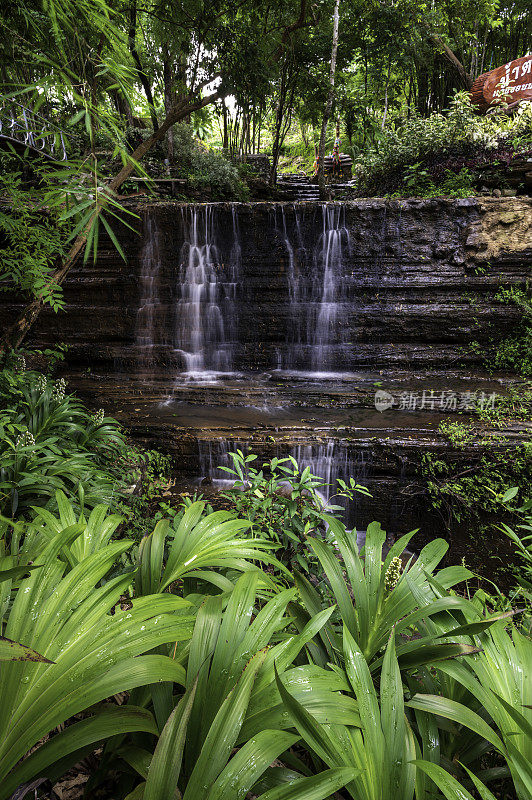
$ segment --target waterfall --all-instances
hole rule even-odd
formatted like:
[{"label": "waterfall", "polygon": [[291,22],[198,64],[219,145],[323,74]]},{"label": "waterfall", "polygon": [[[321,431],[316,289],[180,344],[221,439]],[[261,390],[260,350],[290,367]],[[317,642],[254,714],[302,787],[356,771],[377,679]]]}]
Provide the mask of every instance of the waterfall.
[{"label": "waterfall", "polygon": [[231,371],[233,364],[233,350],[236,337],[236,309],[235,305],[240,263],[240,247],[237,216],[233,205],[233,244],[226,264],[217,241],[215,225],[215,212],[212,205],[182,209],[184,240],[179,257],[178,296],[176,311],[175,351],[182,357],[185,375],[190,379],[204,380]]},{"label": "waterfall", "polygon": [[340,204],[323,204],[321,208],[321,220],[318,228],[315,218],[310,221],[311,226],[321,231],[313,246],[305,248],[301,231],[301,216],[306,214],[306,209],[294,206],[295,232],[292,240],[288,232],[284,207],[282,211],[282,235],[288,255],[288,281],[290,308],[290,326],[286,352],[279,358],[279,365],[282,369],[311,371],[317,373],[341,371],[345,327],[342,323],[342,305],[344,300],[343,281],[345,264],[350,251],[349,233],[345,223],[345,210]]},{"label": "waterfall", "polygon": [[[336,496],[338,478],[348,482],[351,477],[358,483],[364,486],[371,471],[371,451],[354,449],[334,439],[329,439],[325,443],[296,445],[289,450],[289,454],[295,459],[301,472],[308,466],[312,474],[322,479],[325,484],[318,493],[325,504],[330,500],[332,504],[344,508],[344,521],[348,527],[355,527],[359,501],[363,496],[355,494],[353,501]],[[228,454],[239,449],[246,455],[250,452],[257,452],[252,443],[234,439],[218,438],[219,439],[198,440],[198,453],[200,473],[201,478],[209,478],[218,485],[229,485],[234,482],[225,471],[218,468],[222,466],[232,467],[232,460]],[[259,459],[252,464],[256,469],[274,453],[278,458],[286,457],[287,451],[281,446],[277,446],[273,452],[263,458],[259,453]]]},{"label": "waterfall", "polygon": [[230,452],[234,452],[238,449],[247,454],[249,448],[244,442],[223,438],[220,439],[198,440],[198,451],[200,474],[201,479],[209,479],[218,486],[233,486],[234,480],[230,475],[223,470],[219,469],[221,466],[232,467],[233,463],[232,459],[229,455]]},{"label": "waterfall", "polygon": [[136,319],[135,340],[136,346],[139,350],[139,362],[142,367],[146,367],[153,363],[158,324],[161,307],[159,292],[159,276],[161,265],[161,260],[159,252],[159,233],[156,224],[148,213],[143,219],[143,238],[144,244],[140,256],[141,271],[140,276],[140,301]]},{"label": "waterfall", "polygon": [[333,205],[324,205],[322,209],[323,227],[316,255],[318,274],[322,274],[321,296],[318,308],[316,325],[310,331],[312,368],[316,371],[334,370],[338,365],[335,361],[338,349],[338,333],[337,328],[342,324],[339,318],[341,295],[342,268],[344,263],[344,251],[349,248],[349,236],[345,223],[345,208]]},{"label": "waterfall", "polygon": [[326,443],[298,445],[292,449],[290,454],[295,458],[301,471],[306,467],[310,467],[311,473],[322,479],[326,485],[319,491],[326,503],[331,499],[332,505],[343,506],[345,513],[343,520],[350,528],[356,524],[357,500],[361,498],[355,494],[353,501],[334,496],[337,490],[337,480],[341,479],[348,482],[351,477],[359,484],[364,485],[371,468],[371,452],[366,450],[355,450],[334,439],[329,439]]}]

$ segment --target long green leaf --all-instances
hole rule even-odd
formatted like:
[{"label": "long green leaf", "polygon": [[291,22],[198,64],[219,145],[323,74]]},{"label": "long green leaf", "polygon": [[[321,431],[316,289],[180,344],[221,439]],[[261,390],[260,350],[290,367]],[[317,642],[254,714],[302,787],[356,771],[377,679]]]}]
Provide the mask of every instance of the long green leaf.
[{"label": "long green leaf", "polygon": [[174,797],[181,768],[182,758],[186,739],[187,727],[194,700],[197,683],[195,682],[185,693],[170,716],[160,736],[149,767],[144,793],[144,800],[168,800]]},{"label": "long green leaf", "polygon": [[260,651],[252,658],[239,681],[226,698],[218,711],[210,728],[183,795],[183,800],[195,800],[199,797],[206,797],[212,785],[221,772],[228,760],[243,723],[256,673],[264,659],[265,653]]},{"label": "long green leaf", "polygon": [[49,766],[88,745],[97,743],[115,735],[138,732],[157,734],[157,728],[152,714],[145,709],[127,705],[119,706],[109,705],[104,707],[94,716],[80,721],[69,726],[43,744],[17,767],[1,788],[6,795],[15,790],[17,786],[38,775],[45,774]]},{"label": "long green leaf", "polygon": [[477,714],[466,706],[453,700],[435,695],[417,694],[405,705],[409,707],[429,712],[453,721],[468,728],[489,742],[502,753],[506,751],[501,740],[490,726]]},{"label": "long green leaf", "polygon": [[264,730],[248,741],[233,757],[217,779],[205,800],[244,800],[250,790],[263,773],[275,760],[282,753],[298,741],[298,736],[281,731],[269,730]]},{"label": "long green leaf", "polygon": [[0,636],[0,661],[28,661],[50,663],[55,663],[38,653],[34,650],[19,643]]},{"label": "long green leaf", "polygon": [[331,769],[314,776],[302,779],[288,786],[278,786],[259,796],[259,800],[323,800],[329,797],[336,791],[349,784],[356,777],[358,770],[344,767]]},{"label": "long green leaf", "polygon": [[[414,760],[415,766],[431,778],[448,800],[475,800],[470,792],[464,787],[440,765],[430,762],[422,760]],[[494,796],[477,778],[474,782],[477,788],[484,787],[480,793],[482,800],[495,800]],[[470,774],[473,779],[472,772]]]}]

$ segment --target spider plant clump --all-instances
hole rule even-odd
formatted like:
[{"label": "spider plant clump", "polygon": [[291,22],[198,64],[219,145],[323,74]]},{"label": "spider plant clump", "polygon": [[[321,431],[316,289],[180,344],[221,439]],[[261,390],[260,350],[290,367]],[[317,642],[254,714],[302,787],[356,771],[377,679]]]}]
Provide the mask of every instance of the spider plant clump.
[{"label": "spider plant clump", "polygon": [[66,381],[62,378],[54,381],[39,373],[24,371],[11,374],[10,381],[0,381],[0,392],[5,408],[0,413],[0,512],[14,518],[30,513],[32,506],[53,504],[56,492],[60,490],[70,496],[79,498],[82,506],[91,507],[102,502],[107,503],[120,496],[128,481],[126,460],[127,448],[125,437],[117,422],[100,411],[92,415],[75,396],[68,394]]},{"label": "spider plant clump", "polygon": [[[90,753],[97,764],[87,784],[87,792],[112,791],[117,800],[236,800],[252,796],[262,800],[350,800],[473,800],[473,791],[483,800],[495,800],[489,785],[502,781],[522,800],[532,796],[532,697],[526,677],[532,670],[530,633],[516,622],[517,610],[488,612],[485,591],[471,596],[466,587],[474,575],[463,565],[440,566],[450,546],[441,538],[428,543],[414,558],[406,550],[416,532],[401,537],[385,552],[386,533],[376,521],[367,527],[363,548],[336,515],[343,510],[318,498],[316,478],[290,461],[270,462],[263,471],[253,469],[250,457],[237,453],[234,466],[242,497],[232,494],[234,508],[214,511],[204,501],[190,500],[156,522],[137,544],[125,536],[128,523],[97,500],[97,476],[77,482],[77,496],[64,477],[55,488],[40,448],[49,448],[50,465],[61,447],[81,464],[96,466],[121,453],[122,432],[111,418],[91,414],[58,383],[38,381],[24,372],[18,403],[4,415],[5,451],[18,461],[17,493],[23,498],[15,519],[3,519],[0,529],[0,800],[7,800],[35,782],[54,781]],[[284,478],[292,486],[286,497],[275,492]],[[352,481],[339,491],[356,491]],[[261,495],[245,496],[251,485]],[[40,468],[42,485],[31,470]]]}]

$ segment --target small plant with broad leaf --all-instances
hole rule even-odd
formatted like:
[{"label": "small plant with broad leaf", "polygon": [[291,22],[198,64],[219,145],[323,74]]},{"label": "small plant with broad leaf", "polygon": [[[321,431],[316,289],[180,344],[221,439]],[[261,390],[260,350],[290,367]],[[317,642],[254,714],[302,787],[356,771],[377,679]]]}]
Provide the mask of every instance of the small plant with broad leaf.
[{"label": "small plant with broad leaf", "polygon": [[[278,545],[277,557],[290,567],[298,567],[306,572],[311,571],[310,554],[304,543],[307,537],[318,528],[325,529],[324,513],[328,511],[343,512],[343,508],[326,501],[323,494],[331,489],[321,478],[312,474],[310,467],[301,468],[292,456],[271,459],[258,469],[254,466],[257,456],[253,454],[244,455],[241,449],[228,454],[232,460],[232,467],[222,466],[218,468],[234,477],[235,483],[231,490],[223,493],[238,514],[250,521],[252,534],[269,539]],[[338,481],[337,495],[352,500],[356,491],[369,495],[365,488],[352,481]]]},{"label": "small plant with broad leaf", "polygon": [[[0,800],[8,800],[19,786],[38,776],[57,777],[107,737],[134,731],[158,731],[152,713],[134,705],[122,707],[104,702],[116,693],[161,680],[181,680],[182,668],[167,656],[147,654],[165,643],[191,639],[194,610],[189,602],[169,594],[140,598],[121,609],[120,599],[132,579],[126,573],[101,584],[121,554],[130,547],[131,542],[123,541],[104,545],[83,558],[68,571],[66,562],[58,557],[66,547],[73,547],[80,532],[78,526],[69,526],[53,536],[35,559],[28,576],[12,574],[0,583],[3,638],[39,655],[31,659],[3,662],[0,686]],[[87,712],[83,719],[70,725],[43,743],[44,737],[80,712]]]}]

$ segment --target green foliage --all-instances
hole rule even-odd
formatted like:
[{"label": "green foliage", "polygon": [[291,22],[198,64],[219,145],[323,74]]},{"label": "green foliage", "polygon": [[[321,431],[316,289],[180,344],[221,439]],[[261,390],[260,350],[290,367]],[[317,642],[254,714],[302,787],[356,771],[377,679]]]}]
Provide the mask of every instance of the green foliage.
[{"label": "green foliage", "polygon": [[[192,631],[191,605],[180,598],[167,595],[133,601],[127,610],[115,609],[131,578],[127,574],[100,585],[120,554],[126,551],[131,543],[126,541],[101,546],[84,557],[67,572],[67,564],[59,558],[65,547],[73,546],[79,533],[77,526],[69,526],[49,538],[44,538],[33,556],[33,568],[28,578],[0,583],[2,615],[2,634],[35,650],[48,661],[11,661],[2,666],[0,726],[0,799],[7,800],[19,785],[45,773],[51,775],[57,763],[60,774],[94,748],[94,743],[111,736],[132,731],[157,732],[156,722],[150,712],[135,706],[122,708],[104,703],[105,699],[120,691],[127,691],[161,678],[181,680],[182,669],[166,656],[142,655],[164,643],[189,639]],[[75,715],[90,708],[92,713],[49,739],[24,760],[23,756],[53,730]],[[2,567],[13,559],[1,558]]]},{"label": "green foliage", "polygon": [[517,422],[529,422],[532,418],[532,387],[528,382],[507,387],[504,394],[495,394],[493,406],[477,407],[474,410],[475,415],[484,422],[495,428],[501,429],[510,424]]},{"label": "green foliage", "polygon": [[444,422],[446,421],[440,423],[438,430],[442,435],[446,437],[453,446],[458,449],[462,449],[472,444],[476,438],[473,427],[470,423],[456,422]]},{"label": "green foliage", "polygon": [[391,197],[414,196],[428,198],[444,196],[444,197],[459,198],[475,195],[475,189],[471,172],[463,167],[457,174],[447,169],[436,185],[428,170],[423,168],[421,161],[411,166],[406,167],[403,178],[404,189],[394,193]]},{"label": "green foliage", "polygon": [[[257,537],[243,538],[242,533],[251,526],[246,520],[236,520],[230,512],[218,511],[201,518],[206,504],[199,501],[189,506],[181,516],[175,516],[171,528],[167,519],[159,521],[152,532],[142,540],[139,549],[137,574],[135,584],[137,594],[163,592],[176,582],[180,583],[187,578],[211,581],[225,589],[232,585],[228,578],[213,573],[211,569],[244,571],[255,569],[252,560],[260,560],[267,564],[274,564],[282,570],[283,566],[267,552],[272,549],[271,543]],[[162,560],[167,551],[166,563]]]},{"label": "green foliage", "polygon": [[494,298],[501,302],[515,305],[522,311],[523,316],[512,335],[502,340],[497,346],[491,362],[492,367],[498,369],[508,369],[514,371],[523,376],[527,377],[532,375],[532,301],[529,286],[525,289],[517,287],[501,287]]},{"label": "green foliage", "polygon": [[[251,792],[262,800],[323,800],[338,789],[357,800],[381,800],[398,794],[405,800],[429,800],[431,780],[451,793],[464,784],[462,763],[475,786],[482,787],[475,775],[493,751],[506,760],[520,800],[530,788],[530,688],[520,678],[530,670],[530,641],[514,627],[509,636],[504,629],[513,613],[487,615],[480,595],[469,601],[451,588],[472,576],[464,567],[437,568],[449,545],[439,539],[426,546],[415,561],[404,552],[413,534],[405,535],[384,555],[385,533],[376,522],[368,527],[364,549],[359,553],[355,538],[332,514],[322,511],[330,542],[317,530],[303,542],[319,561],[325,577],[317,589],[300,574],[284,589],[255,564],[271,564],[271,543],[249,534],[250,523],[225,512],[207,513],[204,502],[193,502],[170,523],[161,521],[140,546],[136,573],[131,572],[131,540],[112,541],[120,519],[99,505],[86,518],[59,492],[57,516],[39,507],[34,520],[14,524],[11,537],[0,546],[0,660],[5,652],[24,660],[4,662],[0,691],[2,739],[0,750],[0,800],[8,799],[18,785],[43,774],[53,780],[108,738],[92,788],[114,774],[120,797],[165,800],[177,786],[183,799],[234,800]],[[121,691],[130,695],[122,706],[102,701]],[[234,464],[244,482],[249,463],[243,457]],[[47,733],[76,714],[78,718],[46,740]],[[26,758],[21,758],[44,737],[45,741]]]},{"label": "green foliage", "polygon": [[[324,511],[342,512],[342,507],[325,502],[322,492],[330,488],[323,480],[312,474],[308,466],[301,471],[297,462],[292,456],[285,458],[274,458],[262,464],[260,471],[251,465],[258,459],[254,454],[244,455],[241,450],[229,454],[233,463],[233,468],[223,466],[219,468],[234,477],[235,483],[230,491],[222,493],[239,516],[249,520],[251,532],[278,545],[278,555],[283,563],[307,571],[311,569],[307,550],[304,544],[308,536],[319,528],[325,528]],[[357,492],[369,495],[368,490],[351,480],[349,484],[339,480],[334,497],[343,497],[352,499]]]},{"label": "green foliage", "polygon": [[527,150],[530,146],[532,110],[525,106],[515,117],[496,116],[480,116],[473,110],[467,93],[461,92],[454,95],[447,114],[435,113],[426,118],[416,113],[410,113],[408,117],[399,121],[395,128],[385,128],[377,147],[362,154],[356,166],[356,172],[361,188],[369,192],[391,183],[402,183],[399,196],[409,193],[430,197],[441,195],[463,197],[473,193],[471,172],[465,168],[454,174],[448,171],[442,174],[439,164],[452,155],[456,156],[462,152],[464,160],[474,161],[482,156],[489,162],[491,152],[500,146],[501,142],[510,144],[515,149]]},{"label": "green foliage", "polygon": [[0,415],[0,513],[7,513],[12,516],[26,514],[33,505],[45,505],[54,499],[57,489],[78,497],[81,508],[109,500],[125,488],[123,469],[124,461],[120,456],[126,452],[125,439],[117,422],[105,416],[103,410],[92,415],[75,397],[66,394],[66,382],[62,379],[52,381],[42,374],[34,372],[13,373],[5,369],[0,376],[0,393],[7,407]]},{"label": "green foliage", "polygon": [[[294,686],[300,698],[304,693],[310,706],[338,702],[339,708],[347,708],[338,692],[338,681],[333,673],[311,667],[292,667],[292,662],[312,636],[324,623],[326,616],[316,619],[304,634],[286,639],[283,635],[291,623],[285,611],[296,590],[285,590],[263,604],[257,614],[259,573],[254,572],[241,575],[227,599],[222,596],[207,597],[199,607],[186,661],[185,692],[173,698],[171,688],[164,699],[153,694],[161,732],[153,753],[146,736],[140,748],[138,743],[121,747],[115,754],[136,769],[145,781],[138,785],[138,795],[146,800],[165,800],[177,785],[184,800],[200,797],[210,800],[232,800],[245,797],[259,779],[266,789],[272,772],[270,765],[298,741],[298,736],[286,731],[290,722],[283,710],[275,684],[274,668],[277,663],[286,684]],[[258,793],[262,800],[316,797],[323,798],[351,777],[352,771],[330,771],[306,781],[291,770],[289,786]],[[185,649],[177,644],[172,655],[178,663],[186,658]],[[304,793],[321,780],[323,784],[315,794]],[[234,747],[240,748],[230,759]]]},{"label": "green foliage", "polygon": [[[511,772],[517,797],[521,800],[526,800],[532,791],[532,688],[530,682],[523,678],[532,670],[532,640],[522,634],[514,627],[510,635],[505,629],[503,623],[495,623],[489,630],[469,637],[477,640],[483,650],[464,662],[450,661],[435,664],[436,669],[443,675],[449,688],[461,694],[465,702],[421,694],[414,695],[408,706],[454,722],[466,727],[475,734],[475,740],[467,742],[469,748],[479,747],[483,741],[487,742],[504,756]],[[486,723],[485,716],[494,724],[495,729]],[[445,721],[436,723],[444,729]]]},{"label": "green foliage", "polygon": [[529,486],[532,479],[532,447],[527,443],[515,448],[510,459],[507,452],[499,452],[493,448],[480,450],[472,465],[465,468],[461,466],[454,466],[430,453],[424,454],[421,464],[421,473],[425,480],[428,494],[433,507],[441,512],[449,527],[455,522],[477,520],[486,514],[496,513],[500,511],[500,498],[513,486]]},{"label": "green foliage", "polygon": [[51,281],[51,276],[64,250],[66,236],[65,229],[54,215],[43,209],[39,209],[40,195],[23,187],[22,173],[0,170],[0,196],[3,202],[0,211],[0,291],[21,292],[33,298],[40,298],[57,312],[64,306],[60,287]]},{"label": "green foliage", "polygon": [[395,652],[394,636],[389,637],[380,678],[380,703],[366,660],[349,632],[344,627],[342,648],[347,691],[357,703],[360,715],[360,724],[356,726],[342,725],[333,711],[329,726],[320,725],[314,716],[279,683],[279,689],[297,729],[307,745],[330,767],[347,764],[355,770],[355,777],[345,785],[349,796],[358,800],[379,800],[383,797],[396,797],[402,800],[411,800],[414,795],[416,769],[412,764],[416,751],[415,742],[405,717],[402,682]]},{"label": "green foliage", "polygon": [[240,177],[238,169],[221,153],[207,148],[195,139],[191,126],[186,123],[182,123],[174,126],[174,156],[181,175],[187,178],[191,186],[195,189],[209,192],[213,200],[247,200],[247,189]]},{"label": "green foliage", "polygon": [[519,487],[511,487],[501,499],[501,503],[508,509],[517,520],[511,526],[504,523],[498,528],[508,536],[514,545],[519,562],[515,572],[515,577],[532,609],[532,500],[527,498],[518,507],[510,506],[510,502],[519,494]]},{"label": "green foliage", "polygon": [[496,369],[510,370],[526,377],[532,376],[532,356],[531,352],[532,332],[532,324],[527,324],[517,335],[504,339],[497,347],[490,365]]},{"label": "green foliage", "polygon": [[[365,546],[359,554],[355,534],[348,531],[335,517],[327,516],[340,559],[333,547],[319,538],[309,539],[309,545],[317,555],[327,581],[323,593],[326,603],[335,602],[343,624],[373,670],[380,662],[378,656],[393,630],[395,635],[400,635],[402,631],[414,629],[420,618],[419,607],[423,607],[423,616],[428,618],[447,608],[460,607],[458,599],[446,597],[446,590],[472,576],[468,570],[459,566],[447,568],[434,575],[434,571],[448,549],[448,545],[443,539],[435,540],[423,549],[415,562],[403,553],[415,531],[400,538],[383,558],[384,532],[378,523],[372,523],[367,528]],[[295,574],[304,614],[315,614],[324,602],[315,588],[303,576]],[[318,663],[337,662],[341,646],[338,632],[332,623],[324,630]],[[425,656],[422,646],[427,642],[419,641],[418,655],[422,664]],[[398,647],[400,662],[404,650],[408,655],[409,649]],[[402,556],[403,560],[399,570],[394,560]],[[441,593],[435,593],[433,585],[441,587]],[[352,597],[357,597],[357,604],[353,606]],[[436,653],[431,650],[430,659],[434,658]],[[407,661],[412,667],[417,663]]]}]

